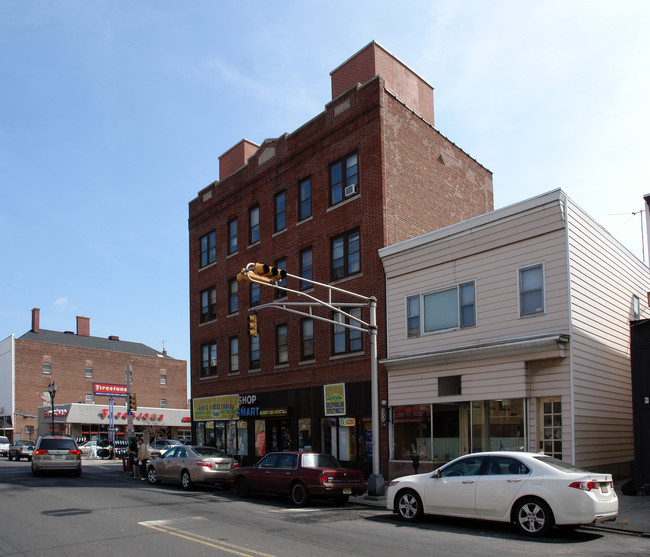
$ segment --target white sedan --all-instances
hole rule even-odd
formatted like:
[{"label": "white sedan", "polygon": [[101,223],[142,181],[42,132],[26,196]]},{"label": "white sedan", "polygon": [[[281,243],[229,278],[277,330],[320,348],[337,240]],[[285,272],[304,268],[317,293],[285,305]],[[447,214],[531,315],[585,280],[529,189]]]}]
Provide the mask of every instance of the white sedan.
[{"label": "white sedan", "polygon": [[498,451],[469,454],[458,458],[432,472],[401,477],[391,481],[387,490],[387,509],[397,513],[403,520],[412,521],[420,519],[424,513],[489,520],[514,523],[521,533],[531,536],[546,535],[554,525],[572,527],[592,524],[596,521],[610,521],[616,519],[618,512],[618,499],[614,489],[611,475],[586,472],[560,460],[542,454]]}]

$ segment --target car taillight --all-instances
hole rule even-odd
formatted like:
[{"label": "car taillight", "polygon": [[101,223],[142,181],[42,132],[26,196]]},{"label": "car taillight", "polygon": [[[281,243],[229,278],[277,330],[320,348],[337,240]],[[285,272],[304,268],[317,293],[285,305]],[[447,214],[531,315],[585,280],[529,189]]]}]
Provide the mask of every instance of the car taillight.
[{"label": "car taillight", "polygon": [[35,455],[43,455],[50,454],[47,452],[49,451],[44,449],[40,449],[35,451]]},{"label": "car taillight", "polygon": [[321,473],[320,477],[319,478],[320,483],[331,483],[333,480],[333,478],[326,473]]},{"label": "car taillight", "polygon": [[203,466],[208,468],[212,468],[212,463],[209,461],[201,460],[197,460],[196,463],[197,466]]},{"label": "car taillight", "polygon": [[81,455],[81,454],[80,450],[76,449],[72,449],[74,450],[69,450],[69,454],[76,455]]},{"label": "car taillight", "polygon": [[231,468],[231,469],[235,469],[240,467],[240,466],[239,462],[235,461],[233,461]]},{"label": "car taillight", "polygon": [[[579,489],[585,491],[595,490],[599,490],[604,482],[586,481],[580,482],[574,482],[569,485],[569,487]],[[613,481],[608,482],[610,488],[614,488]]]}]

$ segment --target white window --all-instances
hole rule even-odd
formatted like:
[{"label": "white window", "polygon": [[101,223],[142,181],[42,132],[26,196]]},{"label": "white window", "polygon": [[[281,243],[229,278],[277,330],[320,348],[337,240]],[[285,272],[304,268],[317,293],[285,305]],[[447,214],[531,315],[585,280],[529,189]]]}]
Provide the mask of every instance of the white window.
[{"label": "white window", "polygon": [[94,404],[94,396],[91,394],[86,394],[85,397],[85,403],[88,404]]},{"label": "white window", "polygon": [[633,311],[634,319],[638,321],[641,317],[640,300],[637,296],[633,296]]},{"label": "white window", "polygon": [[438,291],[420,295],[406,297],[406,312],[407,336],[412,337],[421,335],[421,331],[426,333],[465,327],[476,326],[475,282],[471,281]]},{"label": "white window", "polygon": [[161,374],[160,377],[160,384],[163,385],[167,385],[167,378],[166,374]]},{"label": "white window", "polygon": [[165,399],[161,399],[160,402],[160,408],[167,408],[167,400]]},{"label": "white window", "polygon": [[540,314],[544,313],[545,309],[544,294],[544,268],[542,264],[524,268],[519,270],[519,288],[520,310],[520,316],[526,316]]}]

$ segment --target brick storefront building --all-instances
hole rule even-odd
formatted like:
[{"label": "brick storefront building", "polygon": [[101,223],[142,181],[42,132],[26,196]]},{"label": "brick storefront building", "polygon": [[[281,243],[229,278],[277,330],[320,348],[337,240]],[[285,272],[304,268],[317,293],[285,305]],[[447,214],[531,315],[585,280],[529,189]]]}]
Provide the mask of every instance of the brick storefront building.
[{"label": "brick storefront building", "polygon": [[[136,394],[138,410],[135,414],[134,425],[135,432],[157,431],[176,436],[189,429],[189,424],[182,420],[183,411],[189,418],[187,407],[186,362],[172,358],[143,344],[121,340],[116,335],[106,338],[90,336],[90,318],[77,317],[77,330],[63,332],[41,329],[40,324],[40,310],[36,307],[32,311],[32,329],[18,338],[11,336],[0,343],[0,381],[3,386],[3,402],[13,439],[35,439],[40,434],[50,432],[51,409],[48,390],[48,384],[55,381],[58,387],[54,399],[54,426],[56,432],[71,434],[78,438],[108,438],[109,418],[109,397],[94,395],[94,384],[125,385],[127,363],[131,372],[131,392]],[[127,425],[125,397],[114,397],[114,422],[117,438],[123,438]],[[75,415],[80,417],[76,423],[71,421]]]},{"label": "brick storefront building", "polygon": [[[276,308],[262,308],[258,313],[258,337],[250,338],[246,321],[251,309],[275,301],[302,301],[300,296],[235,280],[238,273],[248,262],[262,262],[285,269],[290,273],[378,299],[378,358],[386,356],[385,279],[378,249],[493,210],[492,174],[434,128],[433,88],[374,41],[331,73],[332,97],[324,111],[292,133],[256,144],[244,139],[220,157],[219,179],[205,188],[189,204],[191,359],[194,436],[200,441],[226,445],[229,451],[241,454],[244,463],[254,462],[267,451],[288,449],[331,452],[347,465],[371,472],[371,411],[369,336]],[[345,416],[334,418],[324,411],[325,385],[337,385],[345,402]],[[288,277],[286,287],[305,292],[320,299],[327,296],[321,289]],[[380,467],[385,474],[388,460],[388,427],[380,427]],[[379,401],[387,400],[385,370],[379,368]],[[318,307],[313,314],[334,318],[332,311]],[[360,316],[367,321],[369,309],[362,307]],[[230,414],[218,410],[230,404]]]}]

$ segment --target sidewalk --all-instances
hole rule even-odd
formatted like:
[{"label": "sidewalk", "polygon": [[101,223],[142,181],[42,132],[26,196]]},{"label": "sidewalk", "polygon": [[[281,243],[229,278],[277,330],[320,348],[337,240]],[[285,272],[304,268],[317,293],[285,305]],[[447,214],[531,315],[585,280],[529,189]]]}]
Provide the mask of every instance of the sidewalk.
[{"label": "sidewalk", "polygon": [[[650,537],[650,496],[645,496],[641,495],[633,496],[623,495],[621,487],[627,480],[615,481],[615,489],[619,502],[619,513],[617,518],[614,522],[596,523],[593,528],[618,532],[641,535],[645,537]],[[350,497],[350,503],[386,508],[386,501],[385,497],[373,497],[366,495],[355,497]]]}]

